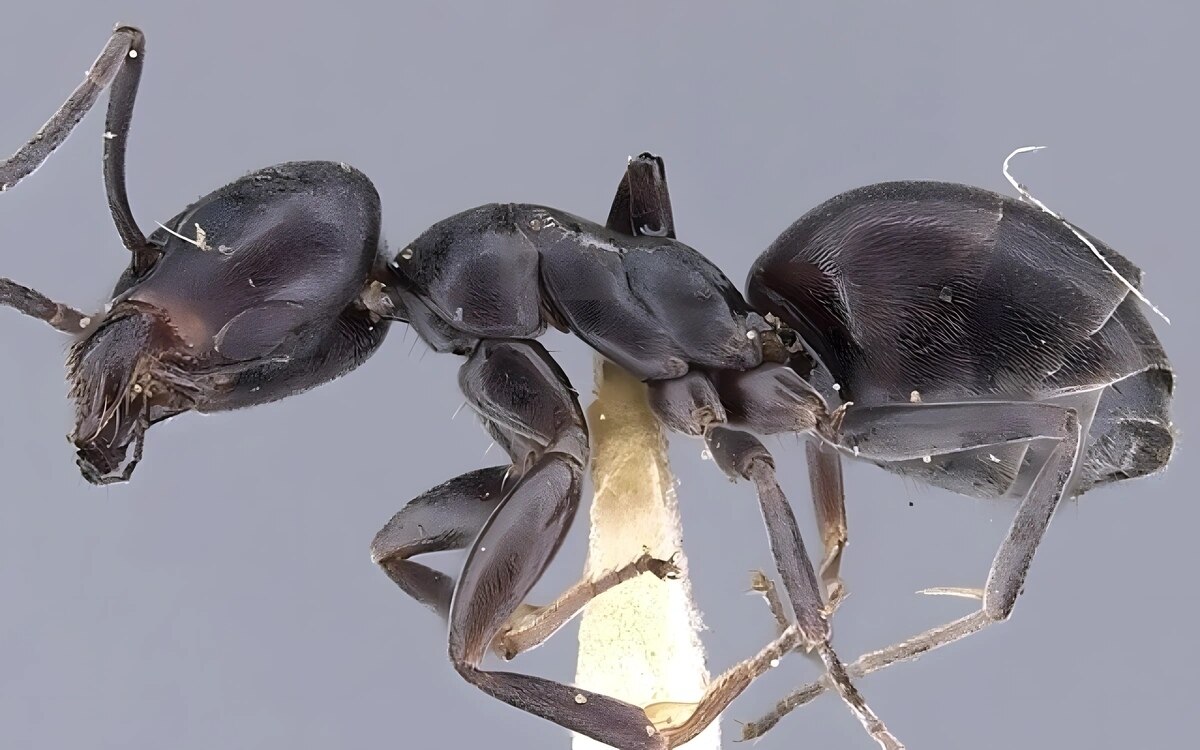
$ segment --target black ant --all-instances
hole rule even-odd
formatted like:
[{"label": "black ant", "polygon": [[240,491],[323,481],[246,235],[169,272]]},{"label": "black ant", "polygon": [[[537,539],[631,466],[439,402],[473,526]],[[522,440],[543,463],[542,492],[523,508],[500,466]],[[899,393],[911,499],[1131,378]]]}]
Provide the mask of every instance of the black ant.
[{"label": "black ant", "polygon": [[[372,556],[404,590],[450,620],[450,658],[464,678],[503,701],[619,748],[668,748],[692,738],[781,653],[801,643],[821,656],[833,685],[881,746],[901,747],[861,698],[830,644],[830,617],[843,593],[837,567],[847,538],[840,459],[848,455],[965,495],[1023,497],[1016,519],[992,566],[978,612],[877,654],[875,668],[944,645],[1009,616],[1048,521],[1063,498],[1165,467],[1174,444],[1168,413],[1174,378],[1168,360],[1134,296],[1141,273],[1131,262],[1046,209],[962,184],[891,182],[849,191],[814,209],[785,231],[754,264],[743,296],[714,264],[676,238],[662,160],[647,154],[630,161],[605,226],[553,208],[526,204],[487,204],[440,221],[387,261],[378,195],[365,175],[341,163],[293,162],[256,171],[202,198],[146,237],[129,210],[123,178],[126,140],[145,49],[138,29],[119,27],[77,91],[28,144],[0,166],[0,190],[12,187],[40,165],[110,86],[104,150],[105,183],[114,222],[131,259],[104,312],[89,316],[6,279],[0,279],[0,301],[76,337],[67,362],[77,416],[72,438],[84,478],[99,484],[130,479],[148,426],[187,411],[221,411],[275,401],[336,378],[363,363],[383,341],[391,322],[406,322],[435,350],[462,355],[461,390],[512,462],[459,476],[413,500],[375,537]],[[576,512],[589,453],[587,426],[571,383],[537,339],[550,326],[569,331],[647,383],[654,412],[673,431],[699,436],[725,473],[754,483],[795,622],[774,644],[714,682],[690,720],[658,729],[637,706],[549,680],[479,668],[489,649],[510,657],[545,640],[597,592],[644,571],[670,578],[672,564],[647,557],[567,592],[554,606],[522,609],[523,599],[553,558]],[[807,457],[825,552],[819,574],[814,570],[760,434],[808,434]],[[467,547],[468,556],[458,581],[407,560],[414,554]]]}]

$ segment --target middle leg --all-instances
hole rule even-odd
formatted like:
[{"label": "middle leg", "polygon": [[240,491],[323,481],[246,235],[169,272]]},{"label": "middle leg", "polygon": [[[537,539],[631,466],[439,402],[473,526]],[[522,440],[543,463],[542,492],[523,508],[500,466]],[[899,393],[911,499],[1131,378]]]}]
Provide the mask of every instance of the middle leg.
[{"label": "middle leg", "polygon": [[[794,371],[782,366],[767,364],[746,372],[706,374],[695,370],[682,378],[651,383],[651,404],[664,423],[678,432],[703,436],[716,463],[733,479],[749,479],[755,485],[775,562],[789,598],[803,644],[820,658],[838,692],[870,734],[883,748],[903,748],[871,709],[851,681],[830,643],[831,633],[827,611],[812,563],[808,556],[794,515],[775,477],[774,461],[763,445],[749,433],[720,425],[723,421],[765,434],[811,430],[825,414],[824,402]],[[825,460],[818,458],[818,467],[829,468]],[[820,480],[832,485],[829,475]],[[822,518],[836,517],[831,512]]]},{"label": "middle leg", "polygon": [[796,625],[808,649],[816,652],[826,669],[828,679],[870,735],[884,750],[902,750],[903,746],[873,711],[851,680],[842,661],[831,646],[831,629],[814,570],[801,536],[795,516],[776,478],[773,458],[759,440],[748,433],[718,426],[706,431],[705,438],[715,461],[732,478],[748,479],[755,485],[775,561],[796,618]]}]

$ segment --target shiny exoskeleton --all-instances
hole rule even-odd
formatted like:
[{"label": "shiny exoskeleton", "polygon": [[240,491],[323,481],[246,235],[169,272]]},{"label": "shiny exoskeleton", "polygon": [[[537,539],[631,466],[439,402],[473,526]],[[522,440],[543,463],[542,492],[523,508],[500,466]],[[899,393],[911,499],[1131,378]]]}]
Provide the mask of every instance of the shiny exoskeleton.
[{"label": "shiny exoskeleton", "polygon": [[[896,182],[851,190],[817,207],[785,231],[755,263],[747,285],[747,297],[757,310],[775,313],[803,337],[845,399],[859,405],[908,401],[914,392],[925,402],[1001,399],[1084,402],[1099,398],[1092,418],[1077,484],[1078,493],[1100,484],[1150,473],[1165,465],[1174,447],[1168,412],[1174,374],[1142,308],[1121,279],[1106,269],[1066,224],[1033,205],[975,188],[937,182]],[[993,496],[1011,491],[1018,472],[1032,463],[1023,446],[989,451],[1003,460],[979,460],[981,451],[968,451],[939,462],[890,467],[966,495]],[[1083,233],[1126,280],[1139,284],[1141,271],[1112,248]]]},{"label": "shiny exoskeleton", "polygon": [[[970,186],[936,182],[892,182],[862,187],[834,197],[797,220],[754,263],[747,282],[747,298],[756,310],[776,315],[804,341],[807,350],[791,364],[832,401],[842,399],[840,452],[869,460],[887,469],[970,497],[1021,497],[1018,513],[993,562],[983,590],[947,590],[981,599],[980,611],[873,654],[858,666],[865,673],[952,642],[1010,615],[1035,551],[1060,500],[1100,485],[1150,474],[1165,467],[1173,454],[1175,433],[1168,413],[1175,384],[1172,367],[1132,289],[1140,286],[1141,270],[1115,250],[1040,207]],[[845,539],[845,517],[821,511],[842,508],[840,466],[810,443],[810,472],[827,548],[826,563],[835,566]],[[744,726],[744,738],[759,736],[788,711],[814,698],[823,688],[811,685],[784,700],[764,721]],[[880,414],[883,423],[905,427],[893,432],[862,422],[862,413]]]},{"label": "shiny exoskeleton", "polygon": [[[147,237],[130,214],[124,183],[124,150],[144,49],[141,32],[121,26],[74,95],[33,140],[0,166],[0,187],[9,188],[38,167],[111,84],[105,151],[106,188],[115,223],[132,259],[105,312],[91,317],[3,278],[0,301],[76,336],[67,365],[77,412],[73,438],[83,476],[96,483],[129,479],[149,425],[187,411],[219,411],[274,401],[338,377],[367,360],[395,321],[408,322],[434,350],[462,355],[461,390],[511,462],[454,478],[410,502],[376,536],[371,555],[401,588],[449,620],[450,659],[464,678],[502,700],[619,748],[667,748],[689,740],[772,661],[759,655],[716,681],[688,722],[656,728],[640,707],[541,678],[480,668],[489,649],[509,658],[545,640],[599,591],[644,572],[670,578],[671,563],[646,557],[571,590],[549,608],[530,608],[523,600],[553,558],[579,506],[589,452],[587,426],[573,387],[537,338],[550,326],[568,331],[648,383],[651,406],[669,429],[703,438],[722,470],[754,483],[794,619],[775,651],[803,643],[822,658],[834,686],[882,747],[900,747],[855,689],[830,644],[829,619],[843,593],[837,569],[847,537],[839,457],[850,455],[967,495],[1023,497],[1016,519],[991,568],[979,612],[887,650],[874,668],[943,645],[1009,615],[1048,520],[1063,497],[1164,467],[1174,447],[1168,412],[1174,376],[1153,331],[1124,282],[1105,268],[1061,219],[1027,204],[963,185],[894,182],[848,192],[813,210],[787,230],[754,265],[744,298],[714,264],[676,238],[663,163],[647,153],[629,162],[605,226],[544,205],[489,204],[443,219],[388,259],[382,244],[379,196],[362,173],[335,162],[296,162],[260,170],[202,198]],[[820,572],[814,570],[760,434],[807,433],[807,455],[824,550]],[[408,559],[424,552],[465,548],[469,554],[457,580]],[[1091,237],[1124,278],[1138,283],[1138,268]]]}]

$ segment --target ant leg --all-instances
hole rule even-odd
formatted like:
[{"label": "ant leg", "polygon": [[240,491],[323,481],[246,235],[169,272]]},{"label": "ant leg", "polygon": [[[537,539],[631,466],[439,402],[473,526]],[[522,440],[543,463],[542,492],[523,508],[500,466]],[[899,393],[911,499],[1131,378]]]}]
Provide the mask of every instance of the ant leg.
[{"label": "ant leg", "polygon": [[[731,667],[710,683],[698,703],[682,706],[692,711],[687,719],[676,726],[662,730],[668,741],[668,747],[674,748],[684,744],[695,738],[710,724],[757,678],[776,666],[783,656],[804,643],[805,639],[797,625],[789,625],[783,629],[777,638],[752,657]],[[670,714],[679,714],[680,704],[665,703],[648,705],[646,713],[657,714],[660,709]]]},{"label": "ant leg", "polygon": [[28,142],[0,165],[0,192],[7,190],[35,171],[64,141],[92,107],[106,88],[110,88],[104,145],[104,173],[109,206],[117,230],[125,246],[134,253],[135,272],[147,270],[157,256],[132,217],[125,187],[125,160],[126,142],[144,56],[144,34],[134,27],[122,26],[115,29],[105,47],[86,74],[84,81]]},{"label": "ant leg", "polygon": [[83,313],[64,304],[55,302],[37,291],[4,278],[0,278],[0,305],[12,307],[21,313],[41,320],[58,330],[70,334],[76,334],[82,331],[90,321]]},{"label": "ant leg", "polygon": [[830,645],[831,632],[816,577],[792,510],[776,479],[774,459],[758,439],[746,432],[717,426],[706,431],[705,438],[715,461],[731,477],[751,480],[756,488],[773,555],[796,618],[796,624],[808,648],[816,651],[840,695],[875,741],[884,749],[904,748],[873,711],[850,681],[843,664]]},{"label": "ant leg", "polygon": [[503,497],[502,485],[510,467],[498,466],[466,473],[437,486],[412,500],[379,531],[371,545],[371,557],[403,591],[444,618],[448,618],[454,581],[450,576],[408,559],[422,553],[463,549],[471,543]]},{"label": "ant leg", "polygon": [[[372,558],[401,589],[445,619],[449,617],[451,599],[455,584],[453,577],[408,559],[419,554],[467,548],[477,536],[505,494],[504,483],[511,470],[510,466],[498,466],[467,473],[443,483],[411,501],[382,528],[371,545]],[[549,606],[535,607],[523,604],[495,645],[501,656],[511,658],[542,643],[583,608],[588,601],[618,584],[645,572],[653,572],[663,579],[675,572],[670,562],[653,559],[647,554],[626,566],[605,574],[596,580],[581,580]]]},{"label": "ant leg", "polygon": [[554,681],[529,675],[481,669],[483,659],[557,549],[578,505],[583,469],[558,453],[549,453],[536,463],[503,501],[472,547],[452,602],[449,653],[457,671],[470,682],[499,700],[615,747],[643,750],[663,750],[667,745],[640,707]]},{"label": "ant leg", "polygon": [[[747,371],[727,371],[714,374],[714,380],[730,424],[758,434],[800,433],[812,430],[827,414],[827,406],[819,394],[791,368],[769,363]],[[810,441],[806,449],[813,503],[820,528],[824,552],[819,574],[826,598],[825,611],[831,615],[845,595],[839,572],[842,552],[847,540],[847,531],[840,457],[835,450],[816,441]]]},{"label": "ant leg", "polygon": [[493,648],[501,658],[508,660],[543,643],[559,629],[577,615],[593,599],[605,592],[644,573],[652,573],[661,580],[673,580],[679,576],[679,570],[673,561],[654,558],[649,552],[644,552],[637,559],[618,568],[608,571],[593,579],[581,579],[549,604],[538,607],[524,604],[510,620],[510,625],[495,641]]},{"label": "ant leg", "polygon": [[[684,434],[706,436],[720,425],[727,423],[763,434],[808,431],[825,412],[824,402],[793,370],[776,364],[765,364],[750,371],[706,373],[694,370],[681,378],[650,382],[650,405],[660,420],[671,430]],[[809,467],[812,474],[813,498],[826,548],[825,562],[821,571],[831,571],[832,580],[837,581],[836,569],[845,535],[844,506],[842,496],[840,456],[834,451],[815,443],[809,452]],[[781,630],[787,627],[787,619],[781,613],[778,595],[772,582],[762,573],[756,573],[751,583],[752,589],[764,595]],[[735,468],[721,467],[735,479],[742,475]],[[828,604],[818,607],[830,614],[836,602],[831,599]],[[827,583],[826,591],[832,593],[836,589]]]},{"label": "ant leg", "polygon": [[[840,430],[829,436],[841,447],[870,460],[882,462],[915,459],[979,448],[1043,439],[1055,441],[1055,445],[1020,504],[1017,514],[991,565],[979,611],[879,651],[865,654],[848,667],[848,674],[858,677],[901,661],[912,660],[929,651],[954,642],[1010,616],[1038,546],[1082,456],[1082,428],[1075,410],[1041,402],[977,402],[973,403],[893,405],[847,409]],[[780,702],[772,712],[742,729],[745,740],[763,735],[790,711],[818,696],[828,686],[818,683],[802,688]]]},{"label": "ant leg", "polygon": [[754,570],[751,575],[751,590],[760,594],[763,598],[772,616],[776,623],[778,635],[783,635],[788,628],[790,623],[777,590],[774,580],[768,577],[763,570]]},{"label": "ant leg", "polygon": [[832,615],[846,594],[840,574],[841,559],[848,539],[841,457],[836,451],[819,441],[810,439],[806,444],[806,456],[813,500],[825,554],[819,569],[820,579],[824,588],[827,614]]},{"label": "ant leg", "polygon": [[[787,409],[782,404],[795,402],[787,387],[789,379],[799,381],[798,375],[788,369],[768,365],[751,372],[726,375],[693,370],[680,378],[650,382],[648,398],[655,415],[670,431],[702,437],[720,425],[735,420],[737,424],[766,433],[804,429],[794,418],[786,416]],[[763,572],[754,572],[750,589],[763,595],[781,632],[789,625],[773,582]],[[825,530],[837,515],[822,508],[841,508],[841,497],[829,498],[827,492],[818,494],[818,479],[813,477],[814,501],[823,529],[823,540],[831,536]],[[823,458],[820,489],[835,488],[840,492],[840,462],[829,471],[828,458]],[[836,477],[838,485],[834,486],[829,477]],[[731,475],[736,479],[741,475],[734,471]],[[724,400],[731,404],[728,413]],[[825,606],[826,612],[832,612],[832,607]],[[836,462],[837,454],[829,450]],[[815,413],[809,423],[815,423]],[[766,416],[757,419],[759,412]]]},{"label": "ant leg", "polygon": [[504,702],[609,745],[634,750],[665,750],[667,739],[655,729],[642,708],[602,695],[531,675],[482,669],[483,660],[557,551],[579,505],[584,471],[589,452],[585,418],[566,376],[541,345],[535,342],[482,340],[460,370],[459,382],[469,402],[512,459],[518,476],[474,540],[453,595],[450,608],[449,655],[457,671],[472,684]]}]

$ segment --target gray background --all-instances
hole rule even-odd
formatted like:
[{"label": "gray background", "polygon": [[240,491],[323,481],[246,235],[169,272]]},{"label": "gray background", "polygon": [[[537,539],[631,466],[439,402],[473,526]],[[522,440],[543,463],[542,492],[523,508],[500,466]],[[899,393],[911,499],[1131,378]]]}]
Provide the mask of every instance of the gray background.
[{"label": "gray background", "polygon": [[[75,86],[116,20],[143,26],[149,48],[128,163],[133,209],[145,228],[247,170],[290,159],[340,159],[366,170],[380,190],[393,246],[454,211],[492,200],[541,202],[602,219],[627,155],[649,149],[666,156],[680,233],[740,282],[756,254],[805,210],[844,188],[892,178],[939,178],[1006,190],[999,163],[1014,146],[1041,142],[1053,149],[1018,161],[1016,170],[1041,198],[1142,265],[1151,295],[1177,322],[1157,326],[1180,374],[1175,421],[1185,433],[1195,422],[1196,19],[1186,4],[1099,3],[841,3],[826,9],[740,4],[487,5],[221,2],[8,2],[0,14],[0,151],[16,149]],[[374,532],[405,501],[445,478],[498,460],[479,427],[456,411],[455,357],[428,356],[401,327],[366,366],[345,379],[279,405],[206,418],[190,415],[152,430],[146,458],[132,485],[99,490],[81,481],[64,438],[71,419],[62,376],[64,341],[36,322],[0,310],[0,597],[0,748],[208,748],[471,747],[567,747],[561,730],[495,702],[459,680],[446,660],[443,628],[371,566],[365,549]],[[1096,492],[1058,514],[1013,621],[969,641],[861,682],[874,707],[912,748],[1180,747],[1193,739],[1197,654],[1194,636],[1197,506],[1186,498],[1198,478],[1186,436],[1168,474]],[[955,498],[856,464],[847,473],[852,541],[845,569],[852,595],[838,616],[836,645],[847,658],[967,611],[969,602],[915,596],[926,585],[979,585],[1014,506]],[[103,202],[100,155],[103,115],[97,111],[39,173],[0,200],[0,272],[80,306],[95,309],[126,261]],[[743,595],[749,570],[770,562],[750,489],[725,484],[694,442],[676,439],[673,454],[681,485],[686,538],[715,670],[755,651],[772,631],[759,601]],[[872,748],[848,712],[829,696],[790,719],[757,747]],[[727,713],[726,736],[816,669],[796,657]],[[816,542],[798,443],[775,443],[809,540]],[[570,635],[518,662],[525,669],[567,680],[574,673]],[[577,574],[585,540],[581,523],[539,592],[545,598]],[[590,353],[578,340],[550,339],[581,392],[590,391]]]}]

